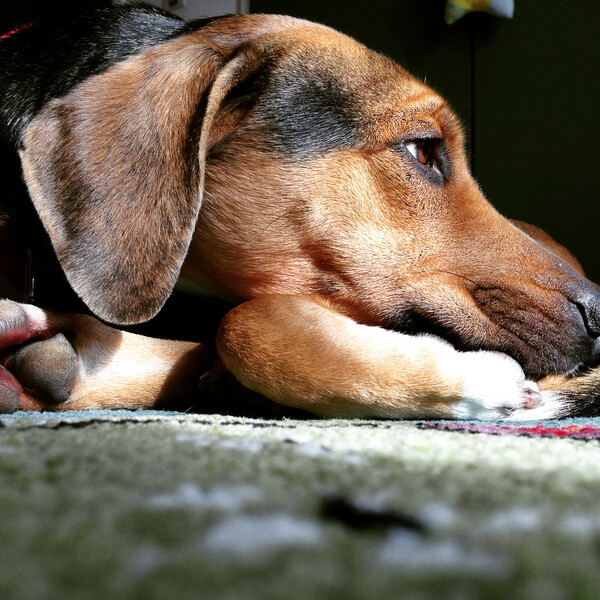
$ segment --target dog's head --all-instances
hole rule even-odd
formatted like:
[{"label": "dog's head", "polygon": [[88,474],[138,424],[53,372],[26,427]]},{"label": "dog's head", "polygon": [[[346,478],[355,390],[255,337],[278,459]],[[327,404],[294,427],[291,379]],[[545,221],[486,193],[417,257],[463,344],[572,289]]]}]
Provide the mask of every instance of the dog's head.
[{"label": "dog's head", "polygon": [[588,360],[600,328],[600,292],[552,242],[501,217],[485,199],[469,173],[459,122],[444,100],[396,64],[329,28],[284,17],[252,15],[221,19],[196,32],[153,48],[85,81],[65,97],[48,104],[25,131],[21,156],[29,189],[70,283],[96,315],[115,323],[133,323],[153,317],[168,296],[181,272],[218,295],[238,301],[264,294],[313,293],[327,295],[337,308],[362,322],[412,332],[434,332],[462,347],[496,349],[514,355],[530,375],[567,371]]}]

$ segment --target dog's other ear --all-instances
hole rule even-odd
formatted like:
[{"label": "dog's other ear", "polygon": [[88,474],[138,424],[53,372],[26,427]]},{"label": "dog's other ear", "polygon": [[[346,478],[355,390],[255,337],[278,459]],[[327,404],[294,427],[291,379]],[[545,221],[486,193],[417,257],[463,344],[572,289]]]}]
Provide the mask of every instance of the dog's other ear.
[{"label": "dog's other ear", "polygon": [[540,228],[534,225],[521,221],[509,219],[515,226],[539,243],[545,248],[555,254],[576,270],[580,274],[585,276],[583,268],[579,262],[575,257],[568,249],[557,242],[548,234]]},{"label": "dog's other ear", "polygon": [[21,159],[29,192],[71,286],[96,315],[109,322],[122,325],[138,323],[152,318],[160,309],[172,291],[191,240],[202,199],[205,157],[215,139],[222,140],[235,119],[219,117],[219,110],[227,93],[260,68],[251,48],[225,53],[198,34],[176,39],[117,64],[105,72],[88,79],[64,97],[48,103],[25,130],[22,139]]}]

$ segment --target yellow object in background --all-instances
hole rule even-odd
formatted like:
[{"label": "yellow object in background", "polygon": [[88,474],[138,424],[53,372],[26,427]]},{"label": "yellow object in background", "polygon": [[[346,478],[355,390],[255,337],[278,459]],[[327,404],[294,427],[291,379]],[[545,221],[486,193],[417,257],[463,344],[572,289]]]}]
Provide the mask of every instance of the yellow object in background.
[{"label": "yellow object in background", "polygon": [[446,23],[451,24],[458,20],[468,13],[473,12],[485,12],[497,16],[508,18],[512,18],[514,11],[514,0],[447,0],[445,12],[445,19]]}]

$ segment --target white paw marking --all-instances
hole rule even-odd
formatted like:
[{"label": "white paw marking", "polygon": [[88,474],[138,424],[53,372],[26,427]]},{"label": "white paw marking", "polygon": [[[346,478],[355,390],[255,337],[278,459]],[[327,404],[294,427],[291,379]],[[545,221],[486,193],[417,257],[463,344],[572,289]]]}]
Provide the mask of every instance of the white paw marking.
[{"label": "white paw marking", "polygon": [[509,356],[496,352],[468,352],[460,354],[464,376],[464,386],[461,399],[455,404],[453,412],[455,417],[461,419],[494,419],[505,418],[517,411],[522,412],[529,412],[543,400],[536,383],[526,379],[525,375],[519,364]]}]

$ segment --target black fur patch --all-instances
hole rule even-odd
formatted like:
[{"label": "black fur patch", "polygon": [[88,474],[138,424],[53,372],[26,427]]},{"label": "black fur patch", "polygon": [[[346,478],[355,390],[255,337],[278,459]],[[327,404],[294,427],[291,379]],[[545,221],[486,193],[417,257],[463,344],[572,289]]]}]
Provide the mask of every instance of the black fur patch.
[{"label": "black fur patch", "polygon": [[14,35],[0,41],[0,140],[14,148],[18,145],[22,130],[49,99],[63,96],[83,80],[106,69],[116,63],[169,39],[184,27],[184,22],[173,15],[148,6],[114,6],[109,8],[84,11],[67,18],[45,21],[26,28]]},{"label": "black fur patch", "polygon": [[318,154],[323,153],[339,148],[350,147],[356,143],[356,105],[349,96],[329,74],[320,75],[317,71],[306,72],[299,70],[282,72],[268,84],[263,98],[257,108],[257,112],[264,125],[264,132],[275,151],[302,159],[308,159]]}]

